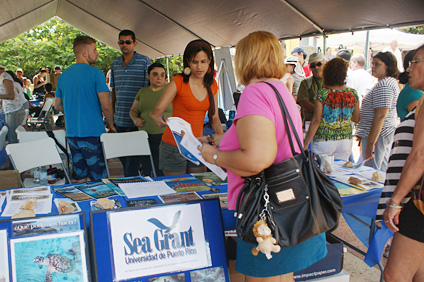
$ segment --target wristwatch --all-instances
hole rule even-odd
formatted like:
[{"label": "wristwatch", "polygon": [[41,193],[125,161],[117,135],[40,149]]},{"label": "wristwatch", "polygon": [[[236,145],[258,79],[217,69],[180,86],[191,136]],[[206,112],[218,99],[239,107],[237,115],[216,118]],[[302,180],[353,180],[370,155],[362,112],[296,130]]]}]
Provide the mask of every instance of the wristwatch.
[{"label": "wristwatch", "polygon": [[217,165],[218,167],[217,160],[218,154],[220,153],[219,149],[218,152],[217,150],[213,156],[213,158],[215,165]]}]

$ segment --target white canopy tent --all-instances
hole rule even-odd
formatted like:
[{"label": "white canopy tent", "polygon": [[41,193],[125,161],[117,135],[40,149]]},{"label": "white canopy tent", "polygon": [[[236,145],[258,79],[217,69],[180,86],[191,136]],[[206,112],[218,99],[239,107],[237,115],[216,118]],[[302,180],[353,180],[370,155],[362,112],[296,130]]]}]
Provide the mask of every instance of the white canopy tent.
[{"label": "white canopy tent", "polygon": [[358,0],[354,1],[348,0],[263,0],[259,1],[245,0],[89,0],[1,0],[0,5],[0,43],[32,28],[56,16],[93,37],[117,49],[117,38],[120,30],[129,29],[135,31],[139,44],[135,50],[152,58],[182,53],[187,43],[194,39],[201,38],[218,47],[233,46],[244,36],[255,30],[268,30],[281,39],[311,36],[388,27],[408,26],[424,24],[424,0],[390,0],[378,1]]},{"label": "white canopy tent", "polygon": [[[394,39],[396,39],[398,43],[398,48],[405,50],[413,50],[424,44],[424,35],[412,34],[406,33],[393,29],[382,29],[380,30],[373,30],[369,31],[369,47],[376,51],[380,51],[389,46],[390,42]],[[367,31],[360,31],[352,33],[345,33],[329,36],[327,39],[327,47],[337,48],[341,45],[345,48],[351,50],[364,50],[366,45]],[[322,39],[317,43],[322,45]]]}]

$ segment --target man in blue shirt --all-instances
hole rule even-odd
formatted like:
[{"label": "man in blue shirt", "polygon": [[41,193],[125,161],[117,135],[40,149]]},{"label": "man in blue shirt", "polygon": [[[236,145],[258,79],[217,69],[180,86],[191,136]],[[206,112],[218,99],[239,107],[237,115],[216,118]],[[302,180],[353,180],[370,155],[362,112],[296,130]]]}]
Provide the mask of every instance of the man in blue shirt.
[{"label": "man in blue shirt", "polygon": [[98,55],[96,48],[96,41],[88,36],[78,36],[74,39],[73,50],[76,57],[76,63],[63,72],[59,78],[56,92],[55,105],[55,109],[63,111],[65,116],[66,130],[67,135],[72,158],[72,176],[79,184],[87,181],[89,176],[92,181],[97,181],[107,177],[101,142],[100,141],[100,135],[106,132],[103,122],[103,113],[109,123],[109,127],[112,132],[116,132],[113,121],[113,112],[108,93],[108,88],[106,84],[104,75],[102,71],[92,66],[96,62]]},{"label": "man in blue shirt", "polygon": [[[119,34],[119,39],[118,43],[123,55],[112,62],[111,67],[110,87],[112,88],[112,104],[114,111],[114,119],[117,132],[129,132],[139,130],[132,121],[129,115],[130,109],[134,101],[136,95],[141,88],[149,86],[149,82],[147,78],[148,68],[151,64],[151,60],[147,57],[134,51],[134,49],[137,44],[134,32],[130,30],[122,30]],[[137,176],[140,168],[141,161],[141,157],[124,157],[120,159],[123,166],[125,177],[132,176]]]}]

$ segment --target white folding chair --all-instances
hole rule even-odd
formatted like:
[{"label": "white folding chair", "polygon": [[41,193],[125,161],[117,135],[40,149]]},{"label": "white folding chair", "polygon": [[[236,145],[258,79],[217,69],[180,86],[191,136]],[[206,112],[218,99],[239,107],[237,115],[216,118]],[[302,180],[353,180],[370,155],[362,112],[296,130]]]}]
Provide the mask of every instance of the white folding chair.
[{"label": "white folding chair", "polygon": [[[65,130],[54,130],[52,132],[58,142],[62,147],[58,146],[57,147],[58,150],[60,154],[63,154],[66,159],[66,166],[69,172],[69,158],[70,152],[67,145],[66,132]],[[25,131],[27,130],[22,131],[17,129],[16,132],[18,141],[20,143],[37,140],[46,138],[50,137],[47,133],[46,131],[36,131],[38,132],[30,131]]]},{"label": "white folding chair", "polygon": [[47,98],[40,113],[38,117],[28,119],[28,123],[30,126],[32,131],[34,131],[37,127],[38,131],[43,127],[47,129],[48,130],[52,130],[53,125],[52,124],[52,110],[54,102],[54,98]]},{"label": "white folding chair", "polygon": [[37,186],[41,185],[34,182],[32,178],[26,178],[22,181],[22,173],[38,167],[60,164],[65,174],[65,179],[57,181],[56,184],[60,184],[71,183],[68,172],[63,163],[58,151],[55,142],[51,137],[23,143],[8,144],[6,147],[6,151],[15,169],[19,171],[22,187],[29,187]]},{"label": "white folding chair", "polygon": [[105,133],[100,136],[100,139],[102,143],[105,161],[108,177],[110,177],[110,174],[107,160],[112,158],[134,156],[149,156],[152,168],[152,172],[154,177],[156,176],[155,168],[148,140],[148,136],[147,132],[141,130],[141,131],[128,132],[122,133]]},{"label": "white folding chair", "polygon": [[8,132],[8,128],[7,126],[3,126],[1,130],[0,131],[0,151],[4,148],[6,140],[6,137]]}]

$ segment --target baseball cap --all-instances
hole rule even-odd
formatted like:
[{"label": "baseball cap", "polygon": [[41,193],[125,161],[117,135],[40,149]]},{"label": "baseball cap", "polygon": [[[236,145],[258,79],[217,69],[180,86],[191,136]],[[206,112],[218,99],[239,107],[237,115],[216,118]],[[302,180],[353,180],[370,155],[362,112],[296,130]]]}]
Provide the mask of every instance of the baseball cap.
[{"label": "baseball cap", "polygon": [[341,49],[343,50],[339,50],[336,54],[336,56],[341,58],[347,61],[349,61],[351,57],[351,53],[346,49]]},{"label": "baseball cap", "polygon": [[291,54],[296,53],[302,53],[306,56],[307,56],[307,52],[306,52],[300,47],[296,47],[291,50]]},{"label": "baseball cap", "polygon": [[310,55],[308,63],[311,64],[317,62],[325,61],[325,58],[323,54],[321,53],[314,53]]}]

